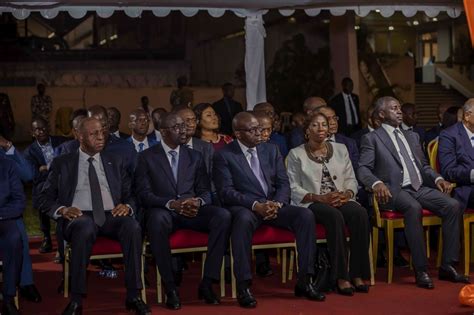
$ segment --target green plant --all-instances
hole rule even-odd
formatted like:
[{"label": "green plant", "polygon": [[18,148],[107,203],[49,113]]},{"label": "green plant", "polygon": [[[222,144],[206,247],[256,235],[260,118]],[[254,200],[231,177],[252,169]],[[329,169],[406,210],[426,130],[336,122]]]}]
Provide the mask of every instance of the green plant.
[{"label": "green plant", "polygon": [[286,111],[295,112],[301,110],[304,100],[310,96],[318,96],[328,99],[333,95],[334,86],[333,73],[330,64],[330,52],[329,47],[324,47],[320,49],[315,53],[308,48],[303,34],[297,34],[290,39],[285,41],[280,49],[276,52],[273,64],[267,69],[267,99],[280,111]]}]

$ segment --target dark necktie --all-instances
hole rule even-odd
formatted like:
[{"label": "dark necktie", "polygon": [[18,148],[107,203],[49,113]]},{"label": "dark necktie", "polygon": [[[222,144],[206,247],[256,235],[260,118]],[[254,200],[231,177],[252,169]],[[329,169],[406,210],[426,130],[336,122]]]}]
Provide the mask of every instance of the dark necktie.
[{"label": "dark necktie", "polygon": [[357,125],[358,123],[358,119],[356,115],[355,109],[355,105],[354,104],[351,95],[349,95],[347,96],[348,100],[351,114],[351,121],[348,120],[348,124],[351,125]]},{"label": "dark necktie", "polygon": [[169,153],[170,154],[172,158],[171,159],[171,167],[174,179],[177,184],[178,165],[177,154],[178,154],[177,151],[173,150],[170,150]]},{"label": "dark necktie", "polygon": [[102,197],[101,194],[101,190],[99,180],[95,168],[93,164],[94,158],[90,157],[88,160],[89,164],[89,168],[88,172],[90,189],[91,191],[91,195],[93,215],[94,222],[100,227],[104,224],[106,219],[105,214]]},{"label": "dark necktie", "polygon": [[471,142],[471,144],[474,148],[474,136],[470,138]]},{"label": "dark necktie", "polygon": [[416,171],[414,162],[412,160],[409,156],[408,150],[407,149],[403,143],[403,142],[399,136],[401,132],[397,128],[394,132],[396,140],[398,144],[400,151],[401,154],[405,162],[411,183],[411,185],[414,189],[416,192],[421,186],[421,182]]},{"label": "dark necktie", "polygon": [[248,149],[247,151],[249,152],[251,156],[250,161],[250,165],[253,172],[255,176],[259,182],[266,196],[268,193],[268,188],[263,176],[257,156],[257,153],[255,149]]},{"label": "dark necktie", "polygon": [[140,143],[138,144],[139,148],[139,152],[142,152],[144,149],[144,143]]}]

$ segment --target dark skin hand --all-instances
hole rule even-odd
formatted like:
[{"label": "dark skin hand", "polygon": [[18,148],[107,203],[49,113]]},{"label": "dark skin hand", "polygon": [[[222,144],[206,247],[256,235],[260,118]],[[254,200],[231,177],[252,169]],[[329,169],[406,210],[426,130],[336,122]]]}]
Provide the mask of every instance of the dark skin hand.
[{"label": "dark skin hand", "polygon": [[378,184],[374,186],[373,191],[375,195],[378,202],[382,204],[387,204],[392,196],[389,190],[385,184],[383,183],[378,183]]},{"label": "dark skin hand", "polygon": [[127,205],[121,204],[120,204],[116,206],[111,212],[114,217],[119,216],[128,216],[130,213],[130,209]]},{"label": "dark skin hand", "polygon": [[444,193],[450,195],[453,188],[453,184],[443,179],[441,179],[437,181],[436,185],[439,190]]},{"label": "dark skin hand", "polygon": [[60,210],[60,213],[63,218],[70,220],[72,220],[78,217],[82,216],[82,211],[75,207],[67,207]]},{"label": "dark skin hand", "polygon": [[175,210],[178,214],[191,218],[196,216],[198,212],[198,210],[200,206],[200,200],[197,198],[186,198],[188,199],[175,200],[170,203],[170,208]]},{"label": "dark skin hand", "polygon": [[253,210],[265,220],[269,220],[277,218],[279,206],[277,202],[271,201],[266,201],[265,203],[257,202],[255,205]]}]

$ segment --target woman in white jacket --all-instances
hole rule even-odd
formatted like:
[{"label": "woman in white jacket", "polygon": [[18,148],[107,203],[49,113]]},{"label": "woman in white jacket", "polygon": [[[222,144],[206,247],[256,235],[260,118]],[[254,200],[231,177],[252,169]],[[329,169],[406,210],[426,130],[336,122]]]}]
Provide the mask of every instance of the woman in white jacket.
[{"label": "woman in white jacket", "polygon": [[[312,210],[317,222],[325,226],[327,233],[327,238],[331,267],[331,284],[335,286],[338,293],[345,295],[352,295],[356,292],[368,292],[369,288],[362,280],[370,277],[370,270],[368,253],[369,243],[369,223],[367,210],[355,201],[358,186],[347,149],[344,144],[334,143],[327,141],[328,133],[328,121],[325,115],[319,113],[311,117],[305,126],[305,133],[306,143],[291,150],[287,159],[288,172],[291,188],[291,199],[293,204],[306,207]],[[345,225],[350,231],[350,259],[348,267],[348,254],[346,246]]]}]

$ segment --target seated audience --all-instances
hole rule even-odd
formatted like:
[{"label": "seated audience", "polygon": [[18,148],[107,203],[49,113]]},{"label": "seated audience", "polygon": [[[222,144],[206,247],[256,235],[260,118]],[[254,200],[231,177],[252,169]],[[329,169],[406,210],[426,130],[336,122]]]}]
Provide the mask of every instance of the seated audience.
[{"label": "seated audience", "polygon": [[[303,106],[303,110],[306,118],[309,118],[318,107],[327,106],[326,102],[323,98],[319,97],[309,97],[304,101]],[[303,126],[297,127],[297,126],[291,130],[288,136],[288,149],[291,149],[300,145],[304,143],[305,141],[304,135]]]},{"label": "seated audience", "polygon": [[213,178],[221,200],[223,204],[232,214],[232,222],[231,241],[234,260],[234,272],[237,283],[237,299],[240,306],[247,308],[256,307],[257,302],[250,290],[252,272],[250,264],[251,254],[252,235],[259,226],[263,224],[291,230],[295,234],[298,251],[298,278],[294,294],[312,300],[323,301],[326,297],[315,289],[310,278],[314,275],[314,260],[316,252],[315,227],[314,215],[309,209],[288,205],[290,197],[290,187],[283,159],[276,146],[265,143],[260,143],[261,130],[257,120],[251,113],[243,112],[235,116],[233,122],[233,130],[237,140],[225,146],[214,154],[213,173]]},{"label": "seated audience", "polygon": [[291,129],[298,128],[304,128],[305,120],[305,114],[301,112],[295,112],[297,113],[293,113],[291,117]]},{"label": "seated audience", "polygon": [[131,136],[127,134],[120,131],[119,129],[121,118],[121,114],[119,110],[115,107],[108,107],[107,110],[109,129],[110,134],[122,139],[126,139],[130,137]]},{"label": "seated audience", "polygon": [[440,165],[442,175],[449,180],[457,184],[454,190],[454,197],[458,200],[463,211],[467,208],[474,208],[474,112],[474,98],[470,98],[463,106],[463,118],[462,122],[458,122],[452,126],[441,131],[439,138],[438,154],[438,158]]},{"label": "seated audience", "polygon": [[238,102],[234,100],[235,88],[232,83],[224,83],[222,87],[223,98],[220,100],[212,104],[213,109],[220,118],[220,131],[225,134],[232,135],[232,120],[234,116],[238,113],[243,111],[242,105]]},{"label": "seated audience", "polygon": [[220,149],[226,144],[230,143],[233,139],[229,136],[224,134],[219,133],[219,118],[213,108],[211,104],[207,103],[201,103],[196,105],[193,109],[197,119],[197,128],[195,136],[199,138],[204,141],[209,142],[213,145],[214,150],[216,151]]},{"label": "seated audience", "polygon": [[[287,161],[288,173],[290,182],[292,203],[299,206],[308,207],[313,213],[316,221],[323,224],[327,232],[328,246],[331,268],[330,285],[336,288],[338,293],[345,295],[353,295],[352,281],[356,292],[368,292],[369,288],[362,280],[370,277],[369,259],[368,255],[369,243],[369,222],[367,212],[356,200],[358,185],[346,145],[327,141],[330,126],[327,117],[321,113],[317,113],[308,121],[305,131],[306,143],[290,151]],[[346,224],[350,233],[350,260],[348,259],[345,230]]]},{"label": "seated audience", "polygon": [[21,218],[26,205],[26,200],[19,174],[14,162],[8,159],[4,156],[0,154],[0,251],[2,252],[3,274],[3,299],[2,314],[7,315],[15,315],[20,314],[14,302],[14,298],[16,295],[17,287],[20,282],[20,276],[22,265],[23,255],[19,255],[22,251],[22,232],[17,224],[12,224],[12,220],[16,220]]},{"label": "seated audience", "polygon": [[82,314],[82,298],[87,293],[86,278],[87,267],[92,248],[97,236],[105,236],[119,241],[123,250],[125,267],[125,279],[127,290],[125,305],[128,310],[132,310],[141,315],[152,313],[149,308],[141,299],[139,293],[142,288],[141,269],[142,234],[139,224],[132,216],[134,212],[135,204],[132,194],[131,179],[127,171],[125,162],[120,154],[113,154],[103,151],[108,134],[108,128],[104,128],[103,123],[95,118],[86,118],[80,122],[78,138],[80,145],[79,150],[56,158],[51,165],[51,170],[42,192],[44,201],[43,208],[52,218],[58,219],[58,223],[63,226],[64,239],[70,243],[73,250],[71,257],[71,301],[64,310],[62,314]]},{"label": "seated audience", "polygon": [[270,120],[270,124],[266,123],[266,119],[259,115],[257,119],[265,124],[265,127],[261,127],[262,129],[262,135],[265,139],[263,141],[275,144],[279,147],[280,152],[285,159],[288,153],[287,143],[286,142],[286,138],[273,130],[273,126],[275,119],[276,114],[273,105],[267,102],[264,103],[260,103],[255,106],[253,110],[256,113],[261,113],[267,116]]},{"label": "seated audience", "polygon": [[157,144],[158,143],[153,136],[149,135],[147,137],[148,128],[150,120],[148,114],[144,110],[140,109],[136,109],[130,113],[129,118],[129,123],[128,125],[131,131],[131,136],[126,140],[133,144],[135,149],[138,153],[143,151]]},{"label": "seated audience", "polygon": [[401,106],[402,114],[402,122],[400,127],[402,130],[406,130],[416,132],[418,135],[422,145],[424,148],[425,132],[424,128],[423,128],[416,126],[418,113],[417,113],[415,104],[411,103],[405,103]]},{"label": "seated audience", "polygon": [[40,228],[43,235],[43,240],[39,249],[39,253],[48,253],[52,251],[51,228],[50,218],[39,210],[40,208],[39,196],[47,177],[50,166],[53,160],[58,154],[58,146],[69,139],[59,136],[50,136],[48,122],[43,118],[38,116],[31,122],[31,133],[34,139],[33,143],[25,149],[24,154],[25,158],[29,163],[33,170],[32,206],[38,211],[40,220]]},{"label": "seated audience", "polygon": [[160,125],[160,121],[161,115],[162,115],[167,112],[165,109],[160,107],[153,110],[151,114],[151,118],[153,123],[154,128],[154,132],[148,135],[152,137],[158,142],[162,141],[161,140]]},{"label": "seated audience", "polygon": [[359,163],[358,178],[367,188],[373,190],[381,208],[400,212],[404,215],[405,233],[412,256],[416,282],[417,286],[428,289],[433,289],[434,285],[427,271],[428,263],[424,241],[424,231],[421,223],[422,209],[427,209],[441,217],[443,241],[442,260],[438,275],[440,280],[469,283],[468,277],[458,274],[453,266],[459,259],[459,230],[462,218],[462,213],[458,201],[448,196],[453,186],[430,167],[427,163],[417,133],[401,130],[402,114],[398,100],[392,97],[383,97],[376,100],[374,112],[382,122],[382,126],[374,131],[365,135],[362,139]]},{"label": "seated audience", "polygon": [[[141,99],[141,104],[139,107],[139,109],[143,109],[148,116],[149,117],[151,117],[152,113],[154,110],[149,104],[149,100],[148,96],[142,96]],[[149,120],[149,124],[147,130],[147,135],[150,135],[154,130],[154,126],[152,122],[152,121]]]},{"label": "seated audience", "polygon": [[443,103],[439,103],[437,107],[437,113],[438,123],[427,131],[426,130],[424,142],[426,146],[427,145],[433,140],[438,137],[442,129],[444,129],[443,124],[443,118],[444,114],[448,108],[452,107],[452,105],[447,104]]},{"label": "seated audience", "polygon": [[162,136],[162,141],[157,145],[139,155],[137,169],[135,176],[138,194],[141,203],[147,210],[147,231],[152,251],[165,286],[166,294],[166,306],[171,309],[181,309],[181,304],[177,288],[174,282],[171,263],[171,252],[169,244],[169,235],[177,229],[184,228],[209,233],[208,252],[204,268],[203,277],[199,286],[198,293],[199,298],[210,304],[219,304],[220,300],[212,288],[212,283],[220,278],[221,265],[228,238],[231,221],[231,217],[227,210],[212,205],[210,181],[202,154],[183,145],[186,140],[186,124],[177,114],[172,113],[162,116],[160,129]]}]

